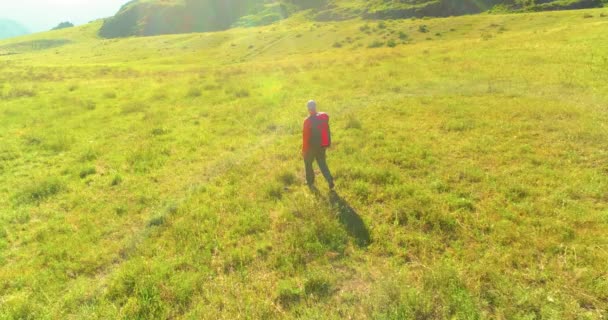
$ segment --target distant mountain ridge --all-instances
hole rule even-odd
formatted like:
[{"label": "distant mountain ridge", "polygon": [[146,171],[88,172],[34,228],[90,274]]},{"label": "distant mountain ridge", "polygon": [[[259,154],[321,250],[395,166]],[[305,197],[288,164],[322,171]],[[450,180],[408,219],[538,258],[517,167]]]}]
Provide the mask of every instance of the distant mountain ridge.
[{"label": "distant mountain ridge", "polygon": [[13,20],[5,19],[0,18],[0,39],[4,39],[18,36],[27,34],[30,32],[24,26]]},{"label": "distant mountain ridge", "polygon": [[349,1],[329,0],[161,0],[133,0],[124,5],[115,16],[106,19],[99,33],[100,36],[107,38],[214,31],[223,30],[238,26],[253,26],[266,25],[284,19],[297,12],[310,9],[310,19],[320,21],[345,20],[360,17],[367,19],[397,19],[417,17],[442,17],[481,13],[490,10],[507,11],[511,12],[579,9],[603,6],[608,0],[404,0],[396,1],[374,0],[355,0]]}]

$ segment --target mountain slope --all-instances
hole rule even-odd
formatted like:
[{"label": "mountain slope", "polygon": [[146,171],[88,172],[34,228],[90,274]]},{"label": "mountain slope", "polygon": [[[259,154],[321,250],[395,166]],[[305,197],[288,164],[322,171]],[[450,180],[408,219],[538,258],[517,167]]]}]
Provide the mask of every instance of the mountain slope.
[{"label": "mountain slope", "polygon": [[163,34],[224,30],[228,28],[240,18],[252,12],[262,10],[265,1],[247,0],[230,0],[226,1],[208,0],[175,0],[173,1],[133,1],[122,7],[116,16],[107,20],[100,31],[100,35],[107,38],[136,35],[143,36]]},{"label": "mountain slope", "polygon": [[310,1],[296,0],[269,1],[265,0],[231,0],[227,1],[211,0],[134,0],[124,5],[115,16],[106,20],[100,32],[100,36],[108,38],[211,31],[223,30],[235,26],[257,26],[269,24],[285,18],[294,13],[304,10],[312,9],[310,15],[314,20],[323,21],[351,19],[361,17],[367,19],[396,19],[427,16],[441,17],[480,13],[496,7],[504,11],[536,11],[590,8],[602,6],[602,0],[546,0],[534,2],[521,0],[414,0],[392,1],[374,0],[370,1],[354,0],[347,1],[323,0]]},{"label": "mountain slope", "polygon": [[[297,15],[269,26],[204,33],[109,39],[95,37],[101,23],[0,41],[14,55],[0,55],[0,319],[582,319],[608,318],[608,168],[607,164],[608,80],[606,54],[608,9],[591,10],[383,21],[312,22]],[[337,192],[330,192],[320,176],[317,193],[306,188],[300,151],[302,121],[306,114],[305,102],[313,97],[331,117],[333,147],[328,152],[329,165],[337,181]],[[51,48],[32,50],[31,41],[66,43]]]},{"label": "mountain slope", "polygon": [[4,39],[18,36],[27,34],[28,30],[23,26],[13,20],[3,19],[0,18],[0,39]]}]

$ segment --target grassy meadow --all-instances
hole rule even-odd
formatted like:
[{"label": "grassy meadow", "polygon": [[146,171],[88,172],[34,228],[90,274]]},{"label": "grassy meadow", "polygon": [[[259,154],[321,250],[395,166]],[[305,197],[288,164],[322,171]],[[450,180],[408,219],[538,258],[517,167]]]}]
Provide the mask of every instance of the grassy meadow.
[{"label": "grassy meadow", "polygon": [[[0,319],[607,319],[608,310],[608,8],[592,10],[386,21],[310,22],[300,15],[267,27],[235,29],[223,32],[105,40],[95,37],[102,22],[0,42]],[[318,193],[306,188],[300,151],[305,102],[313,97],[330,116],[334,143],[327,157],[338,187],[330,194],[321,176],[317,176]]]}]

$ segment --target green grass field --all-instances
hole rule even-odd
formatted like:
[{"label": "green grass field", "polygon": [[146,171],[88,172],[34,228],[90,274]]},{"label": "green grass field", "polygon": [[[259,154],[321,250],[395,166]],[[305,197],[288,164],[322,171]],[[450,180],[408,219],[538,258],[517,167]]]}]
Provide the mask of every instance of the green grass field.
[{"label": "green grass field", "polygon": [[[607,319],[608,313],[608,13],[608,9],[391,21],[310,22],[300,15],[270,26],[213,33],[102,40],[95,36],[102,22],[0,42],[0,319],[481,319]],[[318,195],[306,189],[300,152],[302,121],[306,115],[305,102],[313,97],[330,114],[334,144],[327,157],[337,181],[337,193],[329,193],[320,176]]]}]

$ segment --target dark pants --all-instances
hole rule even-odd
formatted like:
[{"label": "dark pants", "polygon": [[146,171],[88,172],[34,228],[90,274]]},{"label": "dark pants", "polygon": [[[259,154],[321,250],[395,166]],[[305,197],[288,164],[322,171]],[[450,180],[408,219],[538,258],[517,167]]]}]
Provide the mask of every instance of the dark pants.
[{"label": "dark pants", "polygon": [[310,185],[314,184],[315,176],[313,168],[313,162],[316,160],[319,167],[323,175],[327,181],[330,186],[333,185],[333,178],[327,165],[326,158],[326,148],[311,148],[304,157],[305,166],[306,172],[306,179],[308,184]]}]

